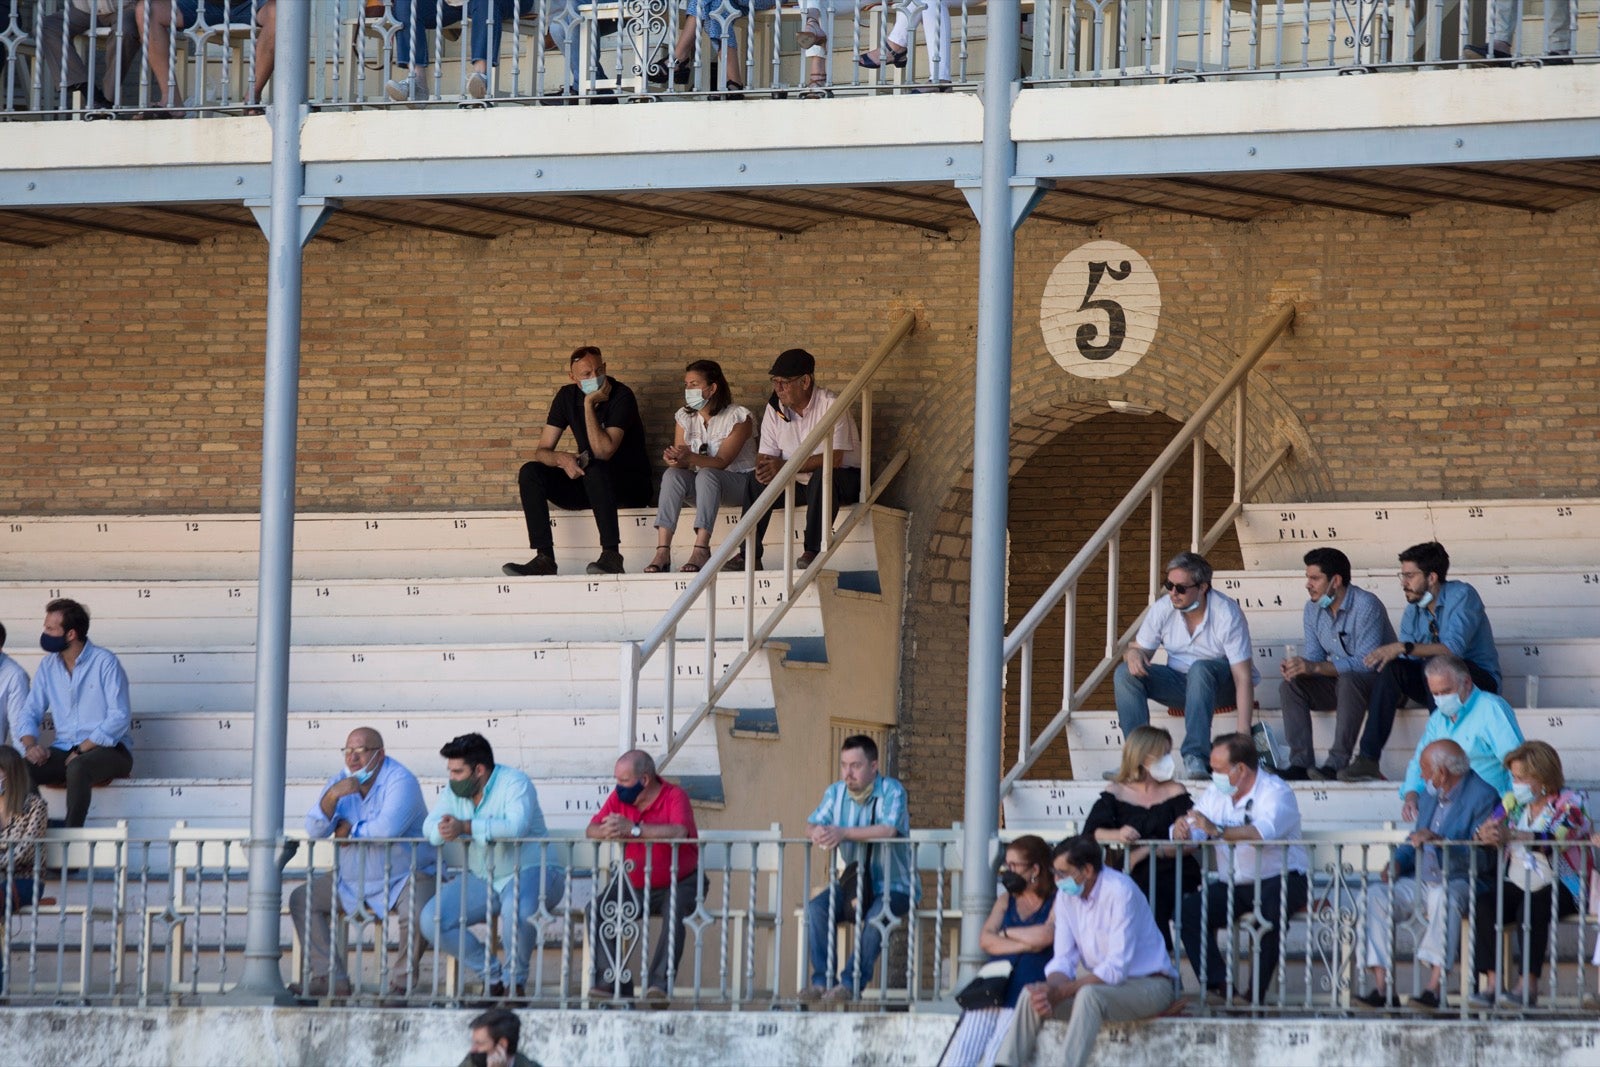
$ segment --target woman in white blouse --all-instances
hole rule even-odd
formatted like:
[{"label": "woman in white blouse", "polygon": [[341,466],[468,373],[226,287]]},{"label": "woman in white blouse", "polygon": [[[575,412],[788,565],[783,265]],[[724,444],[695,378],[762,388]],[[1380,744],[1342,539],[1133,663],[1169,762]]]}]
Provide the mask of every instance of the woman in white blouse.
[{"label": "woman in white blouse", "polygon": [[657,519],[658,549],[644,572],[657,573],[671,570],[670,547],[681,509],[691,494],[695,501],[695,545],[681,572],[698,572],[709,559],[712,530],[720,504],[743,505],[748,481],[745,475],[754,470],[757,447],[753,416],[747,408],[732,403],[726,379],[718,362],[699,359],[685,367],[685,405],[676,412],[675,443],[662,453],[666,468],[661,482]]}]

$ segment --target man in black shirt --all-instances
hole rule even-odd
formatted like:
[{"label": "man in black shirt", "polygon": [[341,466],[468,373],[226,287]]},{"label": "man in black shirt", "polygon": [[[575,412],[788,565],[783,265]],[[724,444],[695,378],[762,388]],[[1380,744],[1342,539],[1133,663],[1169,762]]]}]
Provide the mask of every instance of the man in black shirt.
[{"label": "man in black shirt", "polygon": [[[555,395],[533,460],[519,469],[519,489],[534,558],[525,564],[506,563],[502,570],[508,575],[552,575],[557,573],[549,515],[549,504],[569,510],[593,509],[602,552],[586,569],[589,574],[622,574],[618,507],[644,507],[650,502],[651,474],[636,398],[631,388],[608,376],[600,349],[586,345],[571,353],[569,371],[572,383],[561,388]],[[573,451],[557,451],[557,442],[570,429],[577,448]]]}]

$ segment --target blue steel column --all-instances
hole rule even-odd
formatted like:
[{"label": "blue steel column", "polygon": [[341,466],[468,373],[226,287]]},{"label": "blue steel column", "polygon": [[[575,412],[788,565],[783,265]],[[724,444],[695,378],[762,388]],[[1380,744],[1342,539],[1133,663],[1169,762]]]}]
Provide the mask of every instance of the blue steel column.
[{"label": "blue steel column", "polygon": [[273,79],[271,197],[268,225],[268,303],[262,457],[259,576],[247,926],[244,972],[236,993],[247,998],[278,998],[285,994],[279,967],[282,883],[278,854],[284,823],[288,697],[302,273],[302,216],[300,201],[305,185],[300,156],[300,135],[308,85],[309,3],[276,4],[275,74]]},{"label": "blue steel column", "polygon": [[992,837],[998,829],[1004,626],[1015,227],[1013,180],[1017,161],[1010,128],[1012,105],[1019,86],[1020,4],[989,4],[984,84],[984,134],[981,193],[978,327],[974,393],[973,510],[969,620],[969,653],[963,863],[960,965],[963,979],[984,962],[978,939],[994,898],[994,878],[986,876]]}]

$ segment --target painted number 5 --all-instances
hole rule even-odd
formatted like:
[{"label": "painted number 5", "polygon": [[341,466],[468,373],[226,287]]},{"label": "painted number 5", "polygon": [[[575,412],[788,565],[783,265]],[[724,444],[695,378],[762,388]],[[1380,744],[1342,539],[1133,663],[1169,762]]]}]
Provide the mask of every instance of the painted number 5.
[{"label": "painted number 5", "polygon": [[1116,354],[1123,346],[1126,336],[1126,315],[1121,304],[1111,299],[1092,299],[1103,278],[1108,275],[1115,281],[1126,280],[1132,272],[1132,263],[1123,259],[1116,268],[1104,261],[1090,261],[1089,266],[1088,285],[1078,311],[1095,310],[1104,311],[1108,317],[1105,342],[1095,343],[1101,328],[1095,322],[1086,322],[1078,326],[1075,337],[1075,344],[1080,355],[1089,360],[1104,360]]},{"label": "painted number 5", "polygon": [[1150,264],[1134,249],[1113,241],[1091,241],[1073,250],[1055,266],[1046,284],[1040,307],[1040,323],[1043,340],[1052,357],[1067,372],[1085,378],[1111,378],[1128,372],[1141,360],[1155,338],[1161,310],[1160,288]]}]

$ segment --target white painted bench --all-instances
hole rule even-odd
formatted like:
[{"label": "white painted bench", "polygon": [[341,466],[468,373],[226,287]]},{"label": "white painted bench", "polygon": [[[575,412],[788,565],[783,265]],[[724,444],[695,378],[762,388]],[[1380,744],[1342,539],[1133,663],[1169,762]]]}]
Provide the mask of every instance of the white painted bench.
[{"label": "white painted bench", "polygon": [[1600,564],[1594,531],[1600,524],[1600,499],[1509,500],[1505,499],[1465,499],[1457,501],[1335,502],[1246,505],[1236,525],[1246,570],[1292,570],[1301,567],[1305,551],[1323,544],[1344,550],[1356,568],[1389,567],[1399,552],[1417,542],[1440,541],[1450,553],[1453,567],[1491,570],[1521,567],[1594,567]]}]

